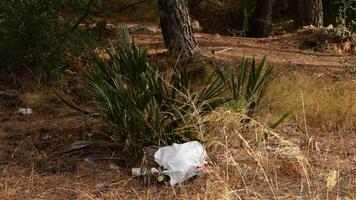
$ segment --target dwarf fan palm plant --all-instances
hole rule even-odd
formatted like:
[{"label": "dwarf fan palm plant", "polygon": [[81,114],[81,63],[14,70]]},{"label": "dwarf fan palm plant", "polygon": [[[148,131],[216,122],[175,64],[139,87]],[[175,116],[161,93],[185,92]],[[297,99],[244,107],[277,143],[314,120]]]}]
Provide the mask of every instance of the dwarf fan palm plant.
[{"label": "dwarf fan palm plant", "polygon": [[266,58],[265,56],[257,66],[255,58],[252,62],[243,58],[242,59],[239,67],[239,71],[237,76],[234,75],[234,73],[231,73],[230,82],[230,88],[232,92],[232,102],[239,107],[246,110],[248,117],[251,117],[261,101],[263,92],[267,85],[267,82],[271,76],[273,69],[274,68],[270,66],[265,69],[266,62]]},{"label": "dwarf fan palm plant", "polygon": [[142,149],[149,146],[159,146],[194,139],[199,131],[199,124],[201,125],[199,118],[225,102],[221,97],[227,88],[223,81],[219,76],[213,75],[203,89],[194,90],[190,88],[187,73],[183,70],[172,69],[164,79],[162,73],[148,62],[148,55],[147,50],[136,46],[134,42],[131,42],[127,28],[120,28],[117,33],[118,43],[110,47],[107,51],[111,58],[108,62],[96,56],[94,60],[94,65],[88,74],[88,89],[93,99],[93,109],[97,113],[96,117],[102,121],[105,127],[106,133],[113,139],[122,145],[123,149],[130,156],[138,156]]}]

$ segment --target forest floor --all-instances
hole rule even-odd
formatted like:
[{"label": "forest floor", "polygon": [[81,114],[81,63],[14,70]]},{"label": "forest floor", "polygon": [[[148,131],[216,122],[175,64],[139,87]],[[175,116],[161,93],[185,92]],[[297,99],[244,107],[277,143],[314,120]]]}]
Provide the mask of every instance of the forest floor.
[{"label": "forest floor", "polygon": [[[218,62],[225,66],[237,66],[241,56],[261,58],[266,55],[269,63],[276,65],[275,77],[266,92],[266,97],[257,115],[252,129],[249,133],[236,133],[235,129],[239,125],[231,112],[215,112],[210,117],[220,122],[206,134],[206,146],[210,158],[205,174],[174,188],[160,184],[145,185],[142,181],[131,176],[131,168],[126,167],[119,154],[110,148],[100,147],[92,147],[64,154],[59,154],[72,143],[79,140],[94,140],[98,129],[97,124],[86,117],[70,115],[73,111],[56,98],[48,87],[35,87],[28,89],[27,85],[34,81],[29,78],[23,79],[6,70],[0,72],[0,90],[17,89],[20,93],[20,103],[15,103],[10,100],[0,99],[0,199],[169,199],[349,199],[356,200],[356,74],[355,57],[350,54],[334,51],[323,52],[299,49],[300,41],[307,36],[297,33],[293,33],[270,38],[259,39],[219,36],[221,35],[196,34],[200,48],[205,55],[214,56]],[[260,145],[254,145],[255,139],[263,132],[265,127],[287,111],[293,113],[273,132],[276,136]],[[135,41],[148,47],[151,54],[164,51],[162,37],[158,34],[134,35]],[[21,105],[33,108],[34,114],[22,116],[14,113]],[[78,92],[74,86],[78,77],[72,74],[67,74],[66,81],[73,93]],[[13,80],[20,88],[14,88],[9,80]]]}]

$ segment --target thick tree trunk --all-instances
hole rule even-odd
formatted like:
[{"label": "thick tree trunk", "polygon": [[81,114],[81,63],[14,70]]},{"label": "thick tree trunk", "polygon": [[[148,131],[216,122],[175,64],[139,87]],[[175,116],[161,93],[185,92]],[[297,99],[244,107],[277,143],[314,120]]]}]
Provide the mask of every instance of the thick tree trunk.
[{"label": "thick tree trunk", "polygon": [[274,0],[257,0],[256,7],[256,8],[252,25],[250,28],[250,35],[257,37],[263,37],[268,35],[270,31],[270,27],[272,22],[272,14],[274,2]]},{"label": "thick tree trunk", "polygon": [[160,22],[163,36],[165,45],[170,53],[176,55],[180,55],[181,57],[188,58],[199,51],[197,43],[193,35],[192,25],[191,24],[187,4],[186,0],[158,0],[158,7],[160,11]]},{"label": "thick tree trunk", "polygon": [[322,0],[298,0],[298,12],[299,16],[298,23],[300,26],[307,25],[312,25],[318,27],[323,26],[323,9]]}]

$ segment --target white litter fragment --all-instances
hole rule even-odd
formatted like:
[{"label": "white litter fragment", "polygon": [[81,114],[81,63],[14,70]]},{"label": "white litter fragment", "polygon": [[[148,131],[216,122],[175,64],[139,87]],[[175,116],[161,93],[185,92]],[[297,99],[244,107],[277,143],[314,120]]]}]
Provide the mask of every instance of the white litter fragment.
[{"label": "white litter fragment", "polygon": [[114,163],[110,163],[109,166],[109,168],[114,170],[118,170],[121,168],[119,166]]},{"label": "white litter fragment", "polygon": [[31,108],[19,108],[16,112],[16,114],[27,115],[31,115],[33,112]]},{"label": "white litter fragment", "polygon": [[192,141],[194,142],[190,142],[182,144],[175,144],[175,143],[171,146],[162,147],[156,152],[154,156],[155,160],[163,169],[161,173],[170,177],[170,185],[173,186],[178,183],[181,183],[190,178],[201,173],[204,169],[205,164],[207,164],[206,160],[207,158],[207,153],[203,145],[196,141]]},{"label": "white litter fragment", "polygon": [[151,168],[150,170],[146,168],[132,168],[132,175],[135,176],[142,176],[146,175],[155,174],[159,172],[156,168]]}]

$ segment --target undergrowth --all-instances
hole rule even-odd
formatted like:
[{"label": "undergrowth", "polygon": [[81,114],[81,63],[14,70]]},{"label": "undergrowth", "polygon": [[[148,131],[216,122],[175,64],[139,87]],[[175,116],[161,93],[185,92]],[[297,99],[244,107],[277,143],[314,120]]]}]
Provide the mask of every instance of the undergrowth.
[{"label": "undergrowth", "polygon": [[113,139],[121,144],[126,153],[136,158],[141,152],[143,147],[154,146],[160,146],[170,144],[174,142],[182,142],[197,139],[201,131],[201,126],[200,117],[208,113],[225,102],[222,96],[226,89],[222,79],[217,74],[213,74],[209,79],[204,88],[191,88],[187,74],[184,70],[172,69],[164,73],[160,73],[157,68],[148,62],[147,50],[141,48],[130,42],[130,37],[126,28],[120,28],[117,37],[120,41],[107,50],[112,60],[108,62],[96,57],[94,66],[88,74],[89,87],[88,88],[93,98],[93,109],[97,116],[105,125],[105,132]]},{"label": "undergrowth", "polygon": [[[331,130],[337,129],[340,130],[351,130],[355,128],[356,108],[354,99],[356,99],[355,92],[355,85],[352,80],[339,81],[337,80],[331,81],[324,76],[328,75],[321,73],[322,74],[306,75],[294,71],[292,76],[281,73],[269,86],[266,92],[266,98],[260,111],[260,115],[264,115],[264,118],[269,119],[288,111],[292,112],[290,119],[297,123],[302,124],[306,121],[311,124]],[[305,105],[303,112],[303,104]]]},{"label": "undergrowth", "polygon": [[91,107],[93,116],[99,119],[104,125],[104,132],[111,138],[119,143],[128,155],[137,158],[142,152],[143,147],[160,146],[194,140],[200,140],[205,131],[202,117],[228,102],[234,102],[242,105],[235,112],[247,111],[247,116],[250,118],[258,107],[262,98],[263,92],[272,71],[271,67],[265,68],[265,58],[257,65],[255,59],[251,61],[243,59],[240,65],[240,70],[237,77],[232,72],[226,73],[216,69],[201,87],[194,87],[185,69],[179,67],[173,67],[166,71],[159,71],[157,67],[148,62],[147,49],[138,47],[130,39],[127,28],[119,28],[117,34],[118,42],[105,50],[110,57],[107,61],[95,55],[94,64],[87,76],[89,96],[93,99]]}]

